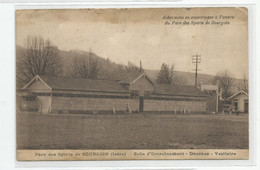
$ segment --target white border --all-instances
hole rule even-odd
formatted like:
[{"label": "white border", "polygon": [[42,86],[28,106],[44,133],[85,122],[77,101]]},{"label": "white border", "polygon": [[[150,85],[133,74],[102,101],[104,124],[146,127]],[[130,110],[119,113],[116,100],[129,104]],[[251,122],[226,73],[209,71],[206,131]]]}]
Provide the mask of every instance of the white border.
[{"label": "white border", "polygon": [[[259,91],[257,87],[260,87],[259,71],[260,65],[259,49],[256,57],[256,41],[259,36],[256,38],[256,22],[259,31],[259,6],[249,5],[247,4],[256,4],[256,1],[251,0],[247,1],[243,1],[239,0],[235,1],[218,1],[206,0],[193,2],[189,1],[170,3],[169,1],[145,2],[122,1],[119,5],[119,1],[105,2],[95,2],[91,0],[91,3],[84,3],[77,1],[62,3],[40,0],[47,3],[37,3],[31,0],[29,5],[23,0],[19,3],[0,3],[0,62],[0,87],[1,91],[0,96],[0,112],[1,116],[0,121],[0,170],[23,169],[87,169],[121,169],[125,168],[130,169],[157,169],[167,169],[171,167],[177,168],[218,169],[259,169],[259,147],[256,147],[256,141],[259,141],[259,135],[255,136],[259,130],[260,121],[259,116],[260,107],[259,100]],[[182,161],[178,160],[168,161],[73,161],[75,162],[68,161],[60,162],[56,161],[34,162],[16,162],[16,155],[15,112],[15,27],[15,9],[48,8],[113,8],[122,8],[131,7],[133,8],[148,7],[212,7],[210,4],[218,4],[213,7],[226,7],[239,6],[248,7],[249,11],[249,75],[249,86],[250,114],[249,118],[250,124],[250,160],[214,160],[192,161],[188,160]],[[229,5],[234,2],[238,5]],[[257,46],[260,46],[259,41]],[[258,14],[256,9],[258,7]],[[256,151],[258,152],[256,158]]]}]

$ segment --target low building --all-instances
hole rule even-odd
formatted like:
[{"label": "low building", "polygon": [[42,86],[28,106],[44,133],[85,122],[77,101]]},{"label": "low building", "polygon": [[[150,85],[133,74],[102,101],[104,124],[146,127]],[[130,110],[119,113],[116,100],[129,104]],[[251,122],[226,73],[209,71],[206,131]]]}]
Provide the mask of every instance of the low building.
[{"label": "low building", "polygon": [[236,111],[246,113],[248,113],[248,92],[244,90],[241,90],[239,91],[233,95],[228,98],[228,100],[230,100],[235,110]]},{"label": "low building", "polygon": [[[118,112],[130,110],[133,112],[158,111],[176,112],[180,111],[185,112],[206,112],[206,100],[207,96],[194,86],[157,85],[144,73],[143,73],[137,77],[130,77],[120,81],[104,80],[95,80],[75,78],[61,77],[36,76],[26,85],[22,88],[20,92],[23,103],[34,103],[34,106],[38,107],[38,111],[44,113],[83,113],[87,112],[91,113],[96,112],[110,112],[114,111]],[[26,110],[26,106],[21,107]]]}]

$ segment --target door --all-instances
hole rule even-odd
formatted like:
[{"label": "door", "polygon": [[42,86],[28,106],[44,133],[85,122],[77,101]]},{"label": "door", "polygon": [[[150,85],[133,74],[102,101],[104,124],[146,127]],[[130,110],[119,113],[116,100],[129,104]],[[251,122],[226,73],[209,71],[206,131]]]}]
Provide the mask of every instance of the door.
[{"label": "door", "polygon": [[238,109],[238,101],[236,100],[234,100],[234,108],[236,112]]},{"label": "door", "polygon": [[143,112],[144,104],[144,98],[145,97],[141,96],[139,98],[139,112]]},{"label": "door", "polygon": [[245,113],[248,113],[248,100],[245,100],[244,103],[244,107]]}]

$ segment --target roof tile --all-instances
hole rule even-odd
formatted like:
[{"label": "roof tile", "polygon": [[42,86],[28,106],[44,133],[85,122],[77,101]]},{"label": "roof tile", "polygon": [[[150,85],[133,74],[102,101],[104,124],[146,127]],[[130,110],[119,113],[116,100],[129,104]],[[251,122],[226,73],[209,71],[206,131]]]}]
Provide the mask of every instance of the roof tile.
[{"label": "roof tile", "polygon": [[156,86],[155,85],[154,92],[155,94],[168,95],[186,96],[206,96],[206,94],[205,94],[199,90],[199,89],[194,86],[180,86],[164,84],[160,84]]},{"label": "roof tile", "polygon": [[60,77],[54,77],[44,76],[40,76],[50,87],[54,89],[65,90],[79,90],[94,91],[98,91],[117,92],[128,92],[128,89],[125,88],[118,83],[118,81],[110,80],[102,80],[84,79],[80,78]]}]

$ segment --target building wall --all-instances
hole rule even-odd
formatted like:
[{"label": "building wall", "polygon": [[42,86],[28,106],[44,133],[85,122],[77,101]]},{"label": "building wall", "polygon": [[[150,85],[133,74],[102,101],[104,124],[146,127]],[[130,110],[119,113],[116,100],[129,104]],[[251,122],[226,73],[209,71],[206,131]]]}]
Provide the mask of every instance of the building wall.
[{"label": "building wall", "polygon": [[186,112],[188,110],[191,112],[206,112],[206,107],[207,109],[206,102],[207,101],[180,101],[162,100],[146,100],[148,99],[144,100],[144,111],[175,111],[184,110],[185,108]]},{"label": "building wall", "polygon": [[248,100],[248,96],[244,94],[239,94],[241,95],[238,95],[233,98],[232,97],[232,102],[234,105],[234,100],[237,100],[238,102],[238,111],[241,112],[245,112],[245,100]]},{"label": "building wall", "polygon": [[146,76],[144,76],[140,78],[135,82],[129,86],[129,90],[135,90],[139,91],[139,96],[144,96],[144,91],[151,91],[152,93],[153,89],[153,85],[147,80],[148,79],[144,77]]},{"label": "building wall", "polygon": [[16,98],[16,103],[17,101],[16,106],[18,107],[15,107],[21,111],[32,111],[36,112],[34,111],[38,112],[39,110],[39,100],[38,102],[37,98],[34,100],[27,101],[26,97],[18,96]]},{"label": "building wall", "polygon": [[52,90],[47,86],[39,79],[34,81],[26,88],[34,92],[49,92]]},{"label": "building wall", "polygon": [[51,103],[52,99],[51,96],[37,96],[37,100],[39,105],[39,112],[43,113],[44,114],[48,114],[51,110]]},{"label": "building wall", "polygon": [[105,98],[93,98],[73,97],[53,97],[52,100],[52,110],[62,110],[66,111],[73,110],[98,111],[102,111],[106,110],[107,111],[111,110],[111,112],[114,107],[116,111],[126,111],[127,109],[127,104],[133,112],[139,109],[139,103],[138,99],[133,99]]}]

